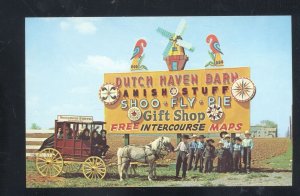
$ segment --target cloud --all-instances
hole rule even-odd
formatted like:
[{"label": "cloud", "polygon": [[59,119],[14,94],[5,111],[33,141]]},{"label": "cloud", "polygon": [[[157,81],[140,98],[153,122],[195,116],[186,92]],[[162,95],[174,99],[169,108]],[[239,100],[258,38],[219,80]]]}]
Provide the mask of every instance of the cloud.
[{"label": "cloud", "polygon": [[95,33],[97,29],[95,25],[91,22],[81,22],[75,25],[75,29],[80,33],[85,34],[93,34]]},{"label": "cloud", "polygon": [[75,30],[79,33],[82,34],[92,34],[96,33],[97,29],[96,25],[93,23],[96,21],[101,21],[101,19],[87,18],[69,18],[60,22],[59,27],[60,25],[61,30],[66,31],[70,29],[74,29]]},{"label": "cloud", "polygon": [[88,55],[84,63],[79,65],[81,68],[88,69],[92,71],[100,71],[104,73],[120,72],[129,71],[130,66],[126,61],[114,60],[106,56],[96,55]]}]

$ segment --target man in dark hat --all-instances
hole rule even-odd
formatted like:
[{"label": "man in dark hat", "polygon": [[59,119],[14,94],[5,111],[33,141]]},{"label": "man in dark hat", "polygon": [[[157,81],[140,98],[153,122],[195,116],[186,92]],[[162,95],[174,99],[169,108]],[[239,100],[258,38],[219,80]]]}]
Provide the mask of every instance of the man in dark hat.
[{"label": "man in dark hat", "polygon": [[192,168],[192,164],[195,158],[196,154],[197,144],[198,146],[196,139],[197,141],[198,136],[194,134],[192,136],[192,140],[193,141],[189,142],[189,150],[188,165],[188,170],[189,172]]},{"label": "man in dark hat", "polygon": [[223,147],[225,150],[225,168],[226,172],[232,172],[233,166],[233,154],[232,156],[233,148],[233,143],[231,142],[231,138],[230,134],[227,134],[224,136],[223,145],[224,143]]},{"label": "man in dark hat", "polygon": [[212,139],[207,139],[206,142],[207,144],[205,148],[203,153],[204,161],[204,173],[207,173],[212,171],[213,167],[213,160],[215,157],[215,147],[213,146],[214,140]]},{"label": "man in dark hat", "polygon": [[241,142],[242,142],[241,138],[237,137],[234,138],[235,143],[233,145],[233,171],[236,172],[240,172],[241,170],[241,157],[242,147]]},{"label": "man in dark hat", "polygon": [[176,178],[179,178],[179,172],[182,164],[182,178],[184,178],[186,177],[187,163],[189,148],[188,139],[190,139],[188,135],[183,135],[182,138],[182,140],[174,150],[175,152],[178,151],[179,151],[177,158],[176,165]]},{"label": "man in dark hat", "polygon": [[205,137],[204,135],[200,135],[199,137],[198,135],[197,141],[196,156],[194,170],[198,169],[197,168],[198,161],[200,161],[199,172],[203,172],[203,164],[204,162],[203,153],[206,146],[205,140],[204,142]]}]

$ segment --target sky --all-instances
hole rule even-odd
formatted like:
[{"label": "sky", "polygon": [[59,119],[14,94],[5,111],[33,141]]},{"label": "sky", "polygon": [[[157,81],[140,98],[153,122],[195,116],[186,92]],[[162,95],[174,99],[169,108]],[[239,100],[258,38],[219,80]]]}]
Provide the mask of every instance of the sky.
[{"label": "sky", "polygon": [[54,127],[54,122],[58,114],[92,115],[97,120],[104,120],[104,108],[98,97],[98,91],[103,82],[103,73],[122,72],[129,72],[133,49],[137,39],[144,38],[147,42],[147,46],[144,51],[146,55],[143,61],[150,71],[167,70],[162,54],[168,40],[156,32],[157,27],[161,27],[174,33],[181,19],[185,19],[187,23],[187,28],[182,36],[185,41],[192,43],[195,48],[194,52],[185,51],[189,58],[185,69],[202,69],[210,59],[208,53],[209,47],[205,41],[208,34],[215,34],[218,38],[223,53],[224,67],[234,67],[249,66],[251,70],[251,80],[255,83],[257,90],[255,97],[251,101],[251,125],[257,124],[262,120],[272,120],[278,124],[279,136],[285,136],[289,123],[292,107],[292,63],[291,16],[223,16],[213,17],[110,17],[88,18],[26,18],[25,44],[26,68],[26,128],[30,127],[33,122],[45,129]]}]

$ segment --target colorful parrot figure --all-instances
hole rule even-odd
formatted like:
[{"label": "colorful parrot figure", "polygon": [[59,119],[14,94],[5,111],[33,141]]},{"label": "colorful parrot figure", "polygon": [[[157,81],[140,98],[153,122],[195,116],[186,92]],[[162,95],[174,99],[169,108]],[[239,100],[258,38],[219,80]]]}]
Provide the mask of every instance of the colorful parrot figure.
[{"label": "colorful parrot figure", "polygon": [[147,42],[143,39],[139,39],[136,43],[133,53],[133,54],[130,60],[132,60],[131,67],[131,71],[142,70],[147,70],[147,67],[145,65],[141,65],[142,61],[145,56],[145,54],[143,54],[143,48],[147,46]]},{"label": "colorful parrot figure", "polygon": [[214,62],[210,61],[211,62],[207,63],[205,67],[210,65],[215,66],[224,66],[224,63],[222,59],[221,54],[223,55],[223,52],[221,51],[219,42],[216,36],[212,34],[211,34],[207,36],[206,41],[210,46],[210,48],[212,52],[209,51],[209,53],[213,61]]}]

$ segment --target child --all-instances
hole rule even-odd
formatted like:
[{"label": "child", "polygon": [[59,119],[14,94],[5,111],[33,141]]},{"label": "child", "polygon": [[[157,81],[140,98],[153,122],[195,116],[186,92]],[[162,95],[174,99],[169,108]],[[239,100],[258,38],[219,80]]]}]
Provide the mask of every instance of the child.
[{"label": "child", "polygon": [[193,135],[192,137],[192,141],[189,144],[189,150],[188,165],[188,170],[189,172],[192,168],[192,163],[195,157],[197,145],[196,138],[197,140],[197,135]]},{"label": "child", "polygon": [[218,144],[218,149],[216,151],[216,155],[218,159],[217,166],[217,172],[223,172],[227,171],[225,169],[225,162],[226,164],[225,160],[226,154],[225,154],[226,152],[223,146],[224,146],[223,142],[221,141],[219,141]]},{"label": "child", "polygon": [[183,163],[182,168],[182,178],[186,178],[187,162],[188,155],[189,149],[188,139],[190,139],[188,135],[183,135],[182,140],[174,150],[175,152],[178,151],[179,151],[177,158],[176,167],[176,178],[179,178],[179,173],[181,166],[182,162]]},{"label": "child", "polygon": [[205,148],[203,153],[204,161],[204,173],[207,173],[212,171],[213,167],[213,160],[215,156],[215,147],[213,146],[214,140],[212,139],[208,139],[206,140],[207,144]]},{"label": "child", "polygon": [[203,172],[203,161],[204,163],[203,154],[204,150],[206,146],[206,144],[204,140],[205,136],[204,135],[200,135],[197,139],[197,143],[196,154],[195,152],[196,156],[194,170],[194,172],[197,168],[198,161],[200,161],[199,172]]},{"label": "child", "polygon": [[106,132],[107,134],[106,129],[105,131],[104,129],[100,131],[100,138],[99,145],[100,155],[103,159],[105,157],[106,153],[110,147],[107,145]]},{"label": "child", "polygon": [[235,144],[233,144],[233,171],[236,172],[240,172],[241,170],[241,161],[242,147],[241,142],[242,142],[241,138],[237,137],[233,140],[235,140]]},{"label": "child", "polygon": [[233,161],[232,154],[232,148],[231,137],[228,133],[227,135],[225,135],[223,143],[224,144],[223,148],[225,149],[225,158],[224,156],[225,160],[224,160],[225,162],[225,168],[226,172],[231,172],[232,170]]},{"label": "child", "polygon": [[227,136],[228,132],[224,131],[223,131],[221,132],[220,133],[220,140],[222,143],[226,140],[224,138],[226,134]]},{"label": "child", "polygon": [[254,144],[252,139],[250,138],[251,134],[249,131],[246,131],[245,133],[245,137],[242,142],[243,152],[243,157],[244,169],[248,174],[250,173],[251,161],[251,152],[253,148]]}]

